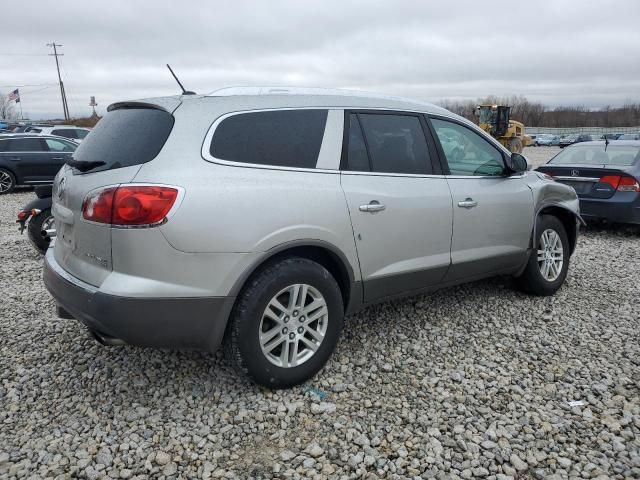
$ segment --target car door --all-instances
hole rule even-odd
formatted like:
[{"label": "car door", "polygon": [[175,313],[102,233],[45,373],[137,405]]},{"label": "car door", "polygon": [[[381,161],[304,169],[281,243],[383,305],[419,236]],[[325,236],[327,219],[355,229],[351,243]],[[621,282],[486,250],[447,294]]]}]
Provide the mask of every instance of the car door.
[{"label": "car door", "polygon": [[53,138],[46,138],[45,142],[48,152],[47,162],[41,165],[41,169],[40,173],[42,176],[52,180],[67,160],[71,159],[73,153],[78,146],[72,142]]},{"label": "car door", "polygon": [[349,209],[362,277],[365,302],[418,290],[440,282],[449,268],[452,219],[451,195],[445,178],[432,162],[437,154],[422,115],[399,112],[361,111],[347,113],[345,117],[345,143],[341,168],[341,183]]},{"label": "car door", "polygon": [[440,117],[431,117],[430,122],[439,144],[439,151],[453,199],[453,229],[451,251],[452,263],[444,281],[454,281],[517,269],[526,259],[534,221],[533,196],[524,175],[505,175],[503,152],[481,133],[463,123]]},{"label": "car door", "polygon": [[[43,139],[35,136],[34,137],[12,138],[10,141],[5,155],[14,167],[23,183],[37,183],[43,180],[42,174],[42,166],[45,165],[48,159],[47,147]],[[52,181],[53,177],[49,176],[47,180]]]}]

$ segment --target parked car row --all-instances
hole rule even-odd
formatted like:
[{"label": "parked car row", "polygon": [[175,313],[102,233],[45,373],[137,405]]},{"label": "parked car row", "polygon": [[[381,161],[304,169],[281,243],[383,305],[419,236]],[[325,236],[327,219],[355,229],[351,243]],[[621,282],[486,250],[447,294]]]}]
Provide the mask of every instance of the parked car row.
[{"label": "parked car row", "polygon": [[19,125],[11,125],[3,131],[0,131],[0,134],[8,134],[27,133],[41,135],[59,136],[70,139],[79,144],[91,131],[91,129],[83,127],[79,127],[71,125],[53,125],[41,124]]}]

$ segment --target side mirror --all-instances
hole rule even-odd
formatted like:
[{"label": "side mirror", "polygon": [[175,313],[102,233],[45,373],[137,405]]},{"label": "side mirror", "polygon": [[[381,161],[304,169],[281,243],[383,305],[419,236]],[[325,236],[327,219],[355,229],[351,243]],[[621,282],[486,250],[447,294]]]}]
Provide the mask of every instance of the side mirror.
[{"label": "side mirror", "polygon": [[522,155],[518,153],[513,153],[508,157],[506,159],[506,166],[510,174],[511,173],[521,173],[526,172],[529,168],[529,163],[526,158]]}]

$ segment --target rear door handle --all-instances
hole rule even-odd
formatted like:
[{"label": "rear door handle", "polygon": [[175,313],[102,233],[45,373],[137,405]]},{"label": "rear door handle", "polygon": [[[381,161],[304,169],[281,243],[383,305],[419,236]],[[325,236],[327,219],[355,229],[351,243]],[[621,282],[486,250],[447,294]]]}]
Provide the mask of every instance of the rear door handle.
[{"label": "rear door handle", "polygon": [[375,200],[374,200],[369,203],[369,204],[359,206],[359,210],[363,212],[367,212],[372,213],[382,211],[386,209],[386,206],[382,204]]},{"label": "rear door handle", "polygon": [[463,201],[458,202],[459,207],[468,209],[476,207],[479,203],[471,198],[467,198]]},{"label": "rear door handle", "polygon": [[64,160],[64,157],[52,157],[53,160],[60,160],[58,161]]},{"label": "rear door handle", "polygon": [[10,160],[15,162],[16,161],[20,161],[21,159],[21,157],[17,157],[13,156],[15,157],[10,157]]}]

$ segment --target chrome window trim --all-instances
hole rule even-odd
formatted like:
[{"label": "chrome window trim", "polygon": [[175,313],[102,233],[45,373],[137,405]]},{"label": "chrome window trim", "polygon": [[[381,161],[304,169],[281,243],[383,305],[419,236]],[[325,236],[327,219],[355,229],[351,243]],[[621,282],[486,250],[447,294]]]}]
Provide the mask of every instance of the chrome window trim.
[{"label": "chrome window trim", "polygon": [[[330,115],[331,111],[339,111],[338,107],[331,107],[321,106],[319,107],[284,107],[244,110],[228,112],[216,118],[208,130],[203,141],[201,149],[201,155],[204,160],[211,163],[244,168],[253,168],[271,170],[306,172],[339,174],[340,153],[342,146],[342,131],[337,134],[331,134],[331,132],[327,132],[328,128],[334,128],[338,125],[334,115]],[[327,110],[327,118],[321,146],[316,166],[320,163],[321,156],[323,153],[325,138],[333,141],[338,134],[340,140],[334,163],[337,165],[335,169],[325,168],[313,168],[293,167],[248,163],[225,160],[214,157],[210,154],[210,147],[215,131],[222,121],[233,116],[251,113],[278,111],[290,111],[293,110]],[[330,154],[331,147],[327,147],[324,155]],[[329,164],[329,160],[325,158],[322,162]],[[341,110],[339,115],[343,116]],[[333,119],[330,123],[330,117]]]}]

